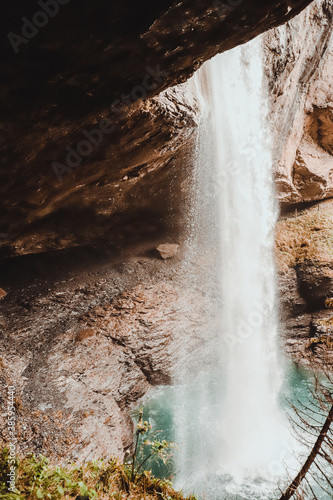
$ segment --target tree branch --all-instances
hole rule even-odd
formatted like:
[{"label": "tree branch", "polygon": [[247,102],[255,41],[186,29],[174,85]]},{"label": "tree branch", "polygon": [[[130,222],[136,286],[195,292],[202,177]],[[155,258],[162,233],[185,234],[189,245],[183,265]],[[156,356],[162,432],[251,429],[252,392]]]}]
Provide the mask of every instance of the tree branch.
[{"label": "tree branch", "polygon": [[312,449],[310,454],[304,464],[300,471],[292,482],[288,487],[284,494],[280,498],[280,500],[288,500],[296,493],[297,489],[307,473],[319,452],[323,442],[326,436],[331,424],[333,420],[333,405],[332,405],[325,422],[317,439]]}]

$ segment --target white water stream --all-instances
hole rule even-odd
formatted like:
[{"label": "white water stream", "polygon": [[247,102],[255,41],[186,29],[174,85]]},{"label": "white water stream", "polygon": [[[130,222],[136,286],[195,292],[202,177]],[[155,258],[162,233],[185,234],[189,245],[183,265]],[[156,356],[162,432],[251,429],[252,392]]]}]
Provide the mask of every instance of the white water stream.
[{"label": "white water stream", "polygon": [[257,38],[247,45],[217,56],[207,63],[207,69],[211,113],[210,120],[214,142],[215,162],[219,185],[219,215],[218,228],[220,235],[220,275],[222,295],[221,335],[222,341],[221,347],[227,356],[226,390],[221,418],[221,464],[235,476],[254,472],[267,466],[267,462],[275,457],[281,438],[281,418],[278,400],[282,380],[277,343],[278,324],[276,298],[276,282],[274,262],[274,231],[277,215],[273,184],[272,160],[267,102],[268,98],[263,71],[261,39]]},{"label": "white water stream", "polygon": [[[271,131],[268,115],[268,93],[263,67],[263,55],[260,37],[247,44],[215,57],[204,65],[194,76],[202,109],[196,160],[196,182],[193,190],[192,229],[190,240],[189,273],[198,271],[200,261],[205,263],[206,269],[215,269],[215,278],[209,275],[205,281],[200,276],[195,284],[220,304],[217,330],[206,341],[213,345],[209,357],[204,349],[202,354],[208,361],[195,375],[186,365],[186,359],[192,359],[189,352],[183,353],[184,367],[179,377],[183,384],[163,389],[151,400],[149,417],[156,427],[162,413],[160,428],[164,428],[166,438],[177,442],[179,449],[176,461],[173,465],[177,488],[206,500],[254,499],[269,500],[279,498],[278,485],[288,482],[287,471],[292,476],[298,468],[292,451],[295,445],[279,401],[284,372],[277,343],[278,323],[274,258],[274,230],[277,217],[277,207],[275,202],[272,161]],[[284,396],[289,391],[284,386]]]},{"label": "white water stream", "polygon": [[[221,309],[219,335],[219,364],[216,375],[221,385],[215,388],[211,404],[206,380],[196,381],[200,396],[186,396],[197,401],[198,413],[207,427],[206,432],[200,431],[203,441],[197,443],[196,458],[192,455],[187,467],[179,463],[180,483],[188,481],[190,491],[210,491],[209,498],[225,498],[222,493],[213,493],[207,485],[207,471],[211,482],[217,484],[210,474],[230,479],[229,495],[242,490],[241,483],[246,484],[247,496],[252,497],[250,482],[256,486],[253,491],[265,498],[257,483],[272,480],[272,466],[278,458],[286,438],[286,428],[279,403],[279,394],[283,378],[277,343],[278,327],[274,257],[274,230],[277,217],[272,170],[272,156],[268,118],[268,92],[265,87],[261,41],[260,37],[245,45],[214,57],[196,75],[198,89],[201,96],[203,119],[199,130],[198,169],[210,169],[215,185],[215,209],[218,213],[213,226],[204,230],[214,232],[219,249],[218,262],[218,279],[221,292]],[[179,439],[186,434],[192,416],[186,410],[182,425],[179,418]],[[205,487],[199,472],[193,474],[193,469],[204,471]],[[186,464],[184,453],[180,460]],[[211,460],[207,470],[208,455]]]}]

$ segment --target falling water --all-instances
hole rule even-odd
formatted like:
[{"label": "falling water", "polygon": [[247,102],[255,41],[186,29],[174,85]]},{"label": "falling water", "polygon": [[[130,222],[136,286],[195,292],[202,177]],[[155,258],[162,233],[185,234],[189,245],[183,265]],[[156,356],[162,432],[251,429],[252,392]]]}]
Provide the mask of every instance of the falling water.
[{"label": "falling water", "polygon": [[281,382],[281,376],[277,348],[277,331],[276,284],[274,262],[274,229],[276,221],[276,205],[274,201],[271,148],[267,118],[267,94],[265,90],[260,38],[245,46],[241,47],[211,60],[208,66],[212,108],[212,129],[215,133],[215,158],[220,191],[219,195],[220,273],[222,292],[222,317],[221,332],[223,341],[222,348],[227,350],[227,367],[226,390],[221,429],[222,464],[234,475],[248,471],[252,473],[258,468],[263,468],[276,452],[279,411],[278,399]]},{"label": "falling water", "polygon": [[[204,65],[196,77],[203,104],[203,118],[199,133],[198,170],[206,170],[206,178],[212,175],[214,185],[206,188],[206,195],[213,197],[217,216],[210,225],[205,225],[204,233],[212,233],[219,248],[218,263],[218,277],[221,293],[221,308],[219,332],[220,354],[215,376],[221,384],[215,384],[214,403],[210,405],[207,380],[195,381],[201,397],[188,396],[197,401],[198,413],[206,413],[200,421],[208,422],[208,430],[205,436],[202,424],[197,435],[203,437],[197,446],[198,458],[196,465],[193,456],[189,466],[204,469],[208,451],[214,461],[214,474],[231,479],[232,484],[266,479],[271,474],[270,468],[278,456],[284,436],[284,427],[279,406],[279,394],[282,376],[277,344],[278,325],[276,299],[276,282],[274,262],[274,229],[277,217],[272,174],[272,158],[268,117],[268,93],[265,88],[261,37],[248,44],[217,56]],[[191,484],[198,491],[198,474]],[[194,417],[185,412],[187,422]],[[215,207],[210,203],[210,211]]]},{"label": "falling water", "polygon": [[[195,274],[198,268],[197,261],[206,262],[207,269],[214,269],[215,281],[210,274],[204,282],[200,276],[196,285],[217,301],[219,310],[216,331],[211,331],[207,341],[212,347],[209,356],[204,348],[202,353],[208,363],[193,377],[193,369],[188,371],[185,359],[192,359],[189,352],[184,354],[183,373],[179,374],[183,384],[165,389],[157,396],[151,407],[156,408],[157,401],[163,401],[164,413],[169,415],[166,425],[171,430],[167,436],[178,443],[179,451],[174,469],[177,487],[202,498],[211,500],[250,499],[270,500],[277,497],[277,476],[286,482],[286,466],[291,472],[295,464],[291,448],[290,434],[280,408],[279,397],[283,376],[277,342],[278,324],[274,259],[274,229],[277,217],[272,170],[272,153],[268,115],[268,92],[265,87],[261,38],[257,38],[250,43],[215,57],[204,65],[195,76],[202,109],[202,118],[199,128],[196,162],[196,182],[193,191],[193,204],[190,260]],[[152,419],[159,414],[153,408]]]}]

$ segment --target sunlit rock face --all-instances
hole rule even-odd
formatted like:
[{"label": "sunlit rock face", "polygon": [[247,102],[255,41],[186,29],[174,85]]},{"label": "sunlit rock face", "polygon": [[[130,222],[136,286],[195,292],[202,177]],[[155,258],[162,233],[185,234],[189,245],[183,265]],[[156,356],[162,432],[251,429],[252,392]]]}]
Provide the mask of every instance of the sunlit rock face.
[{"label": "sunlit rock face", "polygon": [[267,72],[271,81],[273,126],[276,131],[275,165],[276,181],[279,200],[285,205],[324,199],[333,196],[333,131],[332,112],[333,86],[332,76],[333,66],[333,48],[332,29],[333,3],[321,0],[315,2],[303,12],[284,26],[268,32],[266,36],[267,52]]},{"label": "sunlit rock face", "polygon": [[[274,165],[277,197],[281,203],[283,216],[277,225],[276,238],[281,313],[285,350],[300,363],[315,362],[333,364],[331,310],[326,301],[332,294],[332,250],[330,246],[332,227],[332,203],[330,199],[313,208],[303,212],[290,210],[305,202],[316,202],[333,196],[333,144],[332,139],[333,63],[332,19],[333,3],[321,0],[315,2],[288,23],[265,34],[266,50],[266,70],[270,83],[272,129],[275,133]],[[313,344],[310,339],[316,339]]]},{"label": "sunlit rock face", "polygon": [[304,125],[304,134],[296,154],[296,158],[293,168],[293,174],[294,184],[304,201],[310,201],[318,199],[328,198],[333,196],[333,80],[332,76],[333,72],[333,44],[331,43],[314,79],[310,87],[305,109],[306,113]]},{"label": "sunlit rock face", "polygon": [[279,275],[279,286],[281,310],[281,317],[284,326],[283,333],[285,340],[286,351],[301,364],[312,362],[320,367],[327,366],[333,368],[333,324],[332,317],[333,295],[333,266],[332,255],[333,249],[332,238],[333,200],[325,200],[319,205],[315,205],[304,210],[296,216],[292,214],[279,220],[276,229],[276,258]]},{"label": "sunlit rock face", "polygon": [[195,108],[177,91],[154,99],[163,90],[187,80],[202,63],[214,55],[247,41],[258,34],[291,18],[309,4],[310,0],[277,0],[209,1],[172,0],[135,2],[128,0],[117,1],[59,0],[56,14],[35,15],[43,9],[35,1],[18,0],[8,3],[3,18],[0,49],[2,58],[1,103],[2,115],[1,133],[0,232],[0,255],[24,254],[91,244],[120,247],[144,239],[152,239],[166,231],[168,215],[179,212],[177,193],[185,177],[184,145],[192,152]]}]

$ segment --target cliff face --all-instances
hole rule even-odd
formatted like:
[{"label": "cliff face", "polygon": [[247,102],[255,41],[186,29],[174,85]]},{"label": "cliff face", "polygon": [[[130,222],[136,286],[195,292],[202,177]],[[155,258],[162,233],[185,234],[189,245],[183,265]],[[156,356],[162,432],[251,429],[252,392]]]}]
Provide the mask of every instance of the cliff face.
[{"label": "cliff face", "polygon": [[217,53],[233,47],[250,39],[258,34],[291,18],[309,4],[311,0],[244,0],[240,2],[200,1],[194,3],[189,0],[151,2],[71,0],[51,1],[52,6],[44,7],[32,1],[18,0],[6,4],[1,35],[2,82],[1,91],[2,125],[0,195],[0,246],[2,256],[38,252],[86,244],[123,246],[130,241],[155,237],[164,230],[169,206],[177,207],[177,200],[170,191],[171,181],[180,169],[174,154],[189,138],[194,125],[191,107],[175,93],[161,101],[152,99],[163,90],[186,79],[205,61]]},{"label": "cliff face", "polygon": [[292,204],[313,201],[331,197],[333,193],[333,137],[332,133],[333,121],[332,109],[333,87],[332,77],[333,57],[332,23],[333,15],[333,4],[329,1],[317,1],[302,13],[284,26],[271,31],[265,35],[267,51],[267,71],[270,82],[270,91],[272,98],[272,122],[276,131],[275,168],[278,196],[282,204]]},{"label": "cliff face", "polygon": [[[333,2],[317,1],[295,18],[283,26],[265,34],[267,70],[270,83],[272,129],[276,130],[275,141],[275,172],[277,195],[283,209],[283,215],[277,226],[276,246],[281,304],[281,317],[284,322],[284,334],[287,351],[301,363],[327,361],[332,367],[333,357],[331,300],[333,293],[332,204],[328,201],[312,208],[305,209],[306,202],[311,204],[333,196],[333,116],[332,112],[333,92],[333,51],[332,22]],[[290,210],[296,207],[298,211]]]},{"label": "cliff face", "polygon": [[[4,163],[1,180],[1,235],[2,255],[21,255],[1,265],[0,299],[1,346],[0,381],[4,395],[6,384],[15,385],[20,451],[39,451],[57,460],[116,455],[122,458],[132,442],[131,407],[154,385],[169,382],[176,365],[180,372],[185,350],[187,362],[197,371],[209,360],[214,364],[214,350],[204,339],[214,338],[217,299],[189,280],[189,269],[182,266],[181,255],[170,263],[161,261],[151,250],[159,243],[179,236],[178,221],[181,217],[198,117],[198,103],[188,84],[165,89],[188,78],[204,60],[290,18],[309,2],[245,1],[234,8],[227,2],[128,2],[81,2],[78,16],[78,1],[63,3],[57,15],[28,42],[21,44],[14,68],[7,46],[2,48],[6,80],[2,89],[4,116],[2,148]],[[321,184],[327,197],[329,184],[315,179],[328,179],[328,168],[321,158],[331,159],[331,100],[329,33],[332,2],[317,2],[285,27],[267,33],[267,70],[271,79],[272,119],[277,129],[276,172],[281,201],[292,203],[305,200],[305,190],[311,187],[308,198],[315,200]],[[295,358],[309,345],[311,335],[331,326],[317,322],[328,312],[325,301],[332,284],[330,253],[316,251],[319,237],[327,238],[327,219],[310,223],[306,220],[281,221],[281,238],[277,240],[284,311],[288,313],[289,350]],[[23,10],[28,20],[35,14],[31,3],[15,2],[7,19],[7,31],[20,31],[19,19]],[[203,259],[196,262],[192,275],[212,280],[214,267]],[[312,180],[301,185],[297,160],[302,158]],[[321,151],[314,177],[314,152],[306,147]]]},{"label": "cliff face", "polygon": [[279,283],[281,302],[281,311],[284,324],[284,336],[286,349],[292,358],[303,364],[311,363],[333,367],[333,317],[332,313],[333,299],[333,207],[332,200],[328,200],[319,205],[303,210],[296,216],[285,217],[277,223],[276,253],[279,270]]}]

